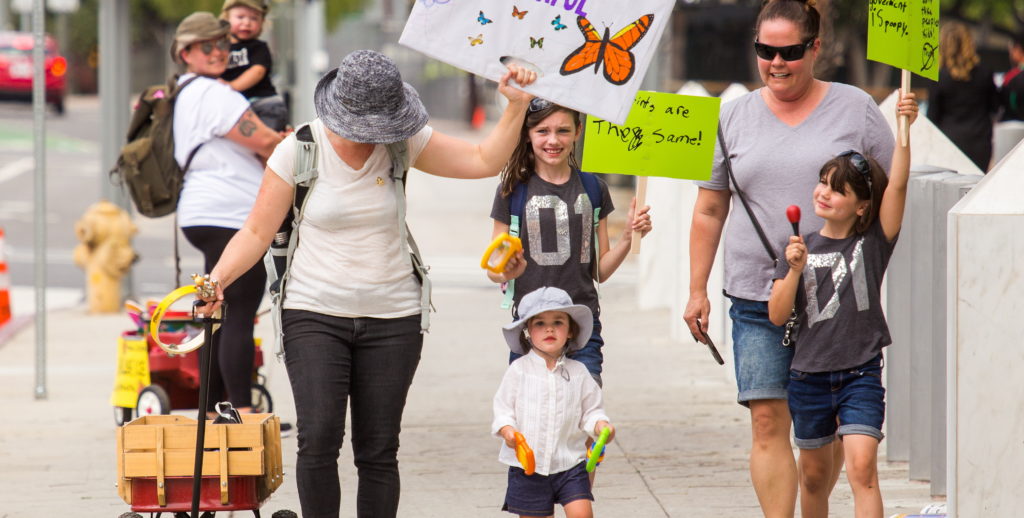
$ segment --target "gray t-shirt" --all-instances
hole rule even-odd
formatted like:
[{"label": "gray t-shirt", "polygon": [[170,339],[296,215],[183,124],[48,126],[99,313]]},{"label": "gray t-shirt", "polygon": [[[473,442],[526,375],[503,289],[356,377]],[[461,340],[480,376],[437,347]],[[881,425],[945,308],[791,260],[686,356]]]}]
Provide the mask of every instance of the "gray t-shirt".
[{"label": "gray t-shirt", "polygon": [[[822,228],[822,222],[813,212],[812,195],[821,166],[838,154],[851,149],[873,157],[888,171],[894,147],[894,137],[875,102],[861,89],[840,83],[830,83],[825,97],[810,115],[799,125],[791,127],[779,120],[766,105],[758,89],[723,106],[720,119],[736,180],[779,258],[792,230],[784,211],[790,205],[799,205],[803,216],[800,227],[802,232],[812,232]],[[741,203],[733,193],[731,213],[725,229],[725,292],[731,296],[758,301],[768,301],[774,267]],[[699,187],[715,190],[733,190],[724,167],[720,146],[716,146],[714,167],[711,180],[696,183]]]},{"label": "gray t-shirt", "polygon": [[[830,239],[817,232],[803,235],[808,251],[808,259],[801,276],[795,303],[799,324],[795,350],[791,368],[806,372],[827,372],[852,368],[863,364],[878,355],[883,347],[892,342],[880,302],[880,285],[897,241],[888,242],[877,219],[864,234],[856,234],[844,239]],[[773,278],[783,279],[789,270],[789,264],[782,258]]]},{"label": "gray t-shirt", "polygon": [[[520,221],[520,238],[523,244],[527,266],[523,274],[515,280],[514,302],[517,308],[522,296],[540,287],[553,286],[565,290],[576,304],[587,305],[598,317],[599,305],[593,277],[593,269],[597,256],[598,244],[593,242],[593,207],[578,174],[573,174],[567,182],[559,185],[548,182],[533,173],[527,183],[526,206]],[[491,213],[492,219],[507,224],[511,222],[510,199],[502,197],[499,185],[494,200]],[[601,208],[598,219],[604,219],[615,209],[606,183],[598,177],[601,193]]]}]

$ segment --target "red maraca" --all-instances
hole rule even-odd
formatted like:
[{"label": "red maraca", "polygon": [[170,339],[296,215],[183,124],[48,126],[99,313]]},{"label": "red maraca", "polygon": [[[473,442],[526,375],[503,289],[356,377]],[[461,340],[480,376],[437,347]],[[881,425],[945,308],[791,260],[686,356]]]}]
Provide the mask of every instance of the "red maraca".
[{"label": "red maraca", "polygon": [[799,206],[795,205],[790,205],[786,210],[786,214],[787,218],[792,225],[794,235],[799,236],[799,223],[801,216],[801,211]]}]

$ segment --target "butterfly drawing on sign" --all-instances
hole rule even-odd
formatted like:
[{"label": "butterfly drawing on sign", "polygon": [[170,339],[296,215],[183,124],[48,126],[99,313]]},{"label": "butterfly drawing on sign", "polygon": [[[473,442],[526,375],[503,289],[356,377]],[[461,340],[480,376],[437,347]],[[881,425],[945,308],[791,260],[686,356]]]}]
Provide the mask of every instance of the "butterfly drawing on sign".
[{"label": "butterfly drawing on sign", "polygon": [[512,16],[522,20],[524,17],[528,12],[529,11],[521,11],[515,6],[513,6]]},{"label": "butterfly drawing on sign", "polygon": [[562,23],[561,20],[561,15],[557,15],[552,21],[551,24],[554,25],[554,30],[562,30],[568,27],[567,26],[567,25]]},{"label": "butterfly drawing on sign", "polygon": [[580,71],[593,64],[595,75],[603,65],[603,73],[606,80],[615,85],[622,85],[629,81],[635,71],[635,57],[630,51],[647,32],[654,18],[654,14],[646,14],[610,37],[610,28],[606,27],[603,38],[585,17],[577,17],[577,24],[585,39],[584,44],[569,54],[561,65],[560,74],[566,76]]},{"label": "butterfly drawing on sign", "polygon": [[477,20],[481,25],[485,25],[494,21],[485,17],[483,12],[482,9],[479,13]]},{"label": "butterfly drawing on sign", "polygon": [[475,37],[469,36],[467,37],[471,46],[476,46],[484,43],[482,36],[482,34],[483,33],[479,34]]},{"label": "butterfly drawing on sign", "polygon": [[543,45],[544,39],[543,37],[537,38],[530,36],[530,47],[532,48],[537,47],[543,49]]}]

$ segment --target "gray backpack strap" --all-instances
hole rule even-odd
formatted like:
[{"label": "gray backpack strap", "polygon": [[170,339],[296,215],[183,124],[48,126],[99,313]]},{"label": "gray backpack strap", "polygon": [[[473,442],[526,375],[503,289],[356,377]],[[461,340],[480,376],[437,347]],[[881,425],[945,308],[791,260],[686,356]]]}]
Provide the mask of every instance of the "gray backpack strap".
[{"label": "gray backpack strap", "polygon": [[408,145],[406,141],[386,145],[392,163],[391,178],[394,184],[401,242],[410,256],[414,274],[421,284],[421,333],[429,332],[429,314],[432,309],[431,294],[431,282],[427,275],[429,267],[425,265],[417,245],[408,228],[406,216],[405,180],[410,165],[409,160]]},{"label": "gray backpack strap", "polygon": [[312,135],[311,128],[307,125],[300,128],[296,133],[296,151],[293,172],[294,186],[291,212],[278,232],[264,257],[264,264],[267,271],[269,290],[271,301],[271,311],[275,334],[275,351],[278,358],[284,359],[282,314],[285,285],[290,276],[290,264],[299,240],[299,228],[310,193],[318,177],[318,145]]}]

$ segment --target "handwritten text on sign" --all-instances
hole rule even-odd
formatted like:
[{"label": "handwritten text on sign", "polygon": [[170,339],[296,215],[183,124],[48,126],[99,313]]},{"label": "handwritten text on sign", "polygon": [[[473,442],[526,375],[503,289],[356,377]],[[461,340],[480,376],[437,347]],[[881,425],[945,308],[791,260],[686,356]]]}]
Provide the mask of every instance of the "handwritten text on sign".
[{"label": "handwritten text on sign", "polygon": [[721,99],[710,97],[698,97],[646,91],[639,91],[625,125],[618,125],[593,116],[587,118],[582,169],[595,172],[705,180],[710,179]]},{"label": "handwritten text on sign", "polygon": [[144,387],[150,384],[150,377],[148,357],[148,346],[145,338],[137,335],[126,335],[119,339],[117,359],[117,370],[114,389],[111,398],[111,406],[130,408],[135,408],[139,391]]},{"label": "handwritten text on sign", "polygon": [[916,73],[933,80],[938,80],[939,58],[939,0],[868,0],[868,58]]}]

